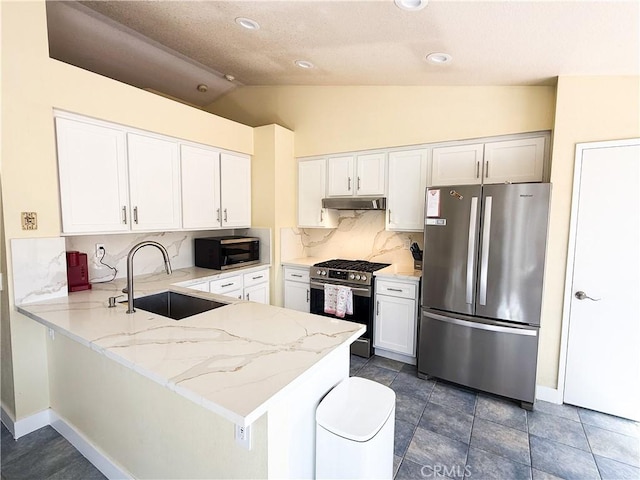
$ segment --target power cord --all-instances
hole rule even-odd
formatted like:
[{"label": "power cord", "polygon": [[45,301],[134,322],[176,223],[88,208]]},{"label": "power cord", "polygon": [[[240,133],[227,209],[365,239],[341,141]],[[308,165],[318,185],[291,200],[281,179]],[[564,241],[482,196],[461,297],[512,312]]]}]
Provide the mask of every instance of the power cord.
[{"label": "power cord", "polygon": [[104,247],[100,247],[101,252],[102,250],[102,255],[99,260],[99,263],[107,267],[112,270],[113,270],[113,277],[109,280],[104,281],[100,282],[92,282],[95,283],[107,283],[112,281],[115,279],[118,272],[116,268],[111,266],[107,264],[103,261],[104,257],[106,254],[106,250]]}]

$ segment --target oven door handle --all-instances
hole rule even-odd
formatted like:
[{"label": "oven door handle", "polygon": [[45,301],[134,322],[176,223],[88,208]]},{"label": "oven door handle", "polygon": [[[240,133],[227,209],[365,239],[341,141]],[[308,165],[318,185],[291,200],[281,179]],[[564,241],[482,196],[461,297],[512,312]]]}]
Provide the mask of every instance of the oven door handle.
[{"label": "oven door handle", "polygon": [[310,282],[310,287],[317,289],[324,289],[324,285],[329,285],[337,287],[344,286],[350,288],[354,295],[370,297],[371,293],[370,289],[362,288],[352,287],[345,285],[326,283],[314,282]]}]

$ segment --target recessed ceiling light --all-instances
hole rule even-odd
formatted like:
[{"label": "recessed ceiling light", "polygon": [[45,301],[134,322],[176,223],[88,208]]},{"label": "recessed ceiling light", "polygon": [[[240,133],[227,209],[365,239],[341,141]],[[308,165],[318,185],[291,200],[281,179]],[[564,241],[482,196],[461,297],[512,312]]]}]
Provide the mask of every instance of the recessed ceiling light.
[{"label": "recessed ceiling light", "polygon": [[235,19],[235,22],[239,25],[249,30],[256,30],[260,29],[260,25],[255,21],[251,19],[243,17],[239,17]]},{"label": "recessed ceiling light", "polygon": [[196,87],[198,91],[202,93],[206,93],[208,90],[208,86],[205,84],[200,84]]},{"label": "recessed ceiling light", "polygon": [[229,74],[225,74],[224,77],[227,81],[232,82],[236,79],[235,78],[233,75]]},{"label": "recessed ceiling light", "polygon": [[427,54],[426,60],[430,62],[431,63],[440,65],[441,64],[445,64],[451,61],[452,59],[451,55],[444,53],[432,53],[428,55]]},{"label": "recessed ceiling light", "polygon": [[304,60],[297,60],[294,62],[299,68],[310,69],[314,67],[314,66],[311,62]]},{"label": "recessed ceiling light", "polygon": [[427,0],[394,0],[394,2],[398,8],[408,11],[417,11],[425,8],[428,2]]}]

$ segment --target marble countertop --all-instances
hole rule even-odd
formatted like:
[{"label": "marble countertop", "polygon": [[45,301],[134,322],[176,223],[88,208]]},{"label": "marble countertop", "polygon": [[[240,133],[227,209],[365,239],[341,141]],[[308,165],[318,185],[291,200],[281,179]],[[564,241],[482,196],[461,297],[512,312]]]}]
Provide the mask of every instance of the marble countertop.
[{"label": "marble countertop", "polygon": [[321,262],[328,260],[330,260],[326,258],[312,257],[302,257],[286,260],[281,260],[281,264],[284,266],[301,267],[309,267]]},{"label": "marble countertop", "polygon": [[136,297],[168,289],[229,304],[223,307],[178,321],[140,310],[127,315],[125,304],[119,304],[114,308],[107,308],[108,297],[120,294],[127,281],[122,278],[105,284],[94,284],[93,290],[71,293],[65,297],[17,306],[19,312],[166,387],[239,425],[249,425],[265,413],[271,404],[286,395],[288,390],[304,379],[304,374],[336,348],[351,343],[366,330],[363,325],[268,305],[236,300],[229,297],[192,290],[176,285],[211,277],[215,278],[258,270],[266,265],[221,273],[196,267],[177,270],[169,276],[162,273],[134,277],[134,291]]}]

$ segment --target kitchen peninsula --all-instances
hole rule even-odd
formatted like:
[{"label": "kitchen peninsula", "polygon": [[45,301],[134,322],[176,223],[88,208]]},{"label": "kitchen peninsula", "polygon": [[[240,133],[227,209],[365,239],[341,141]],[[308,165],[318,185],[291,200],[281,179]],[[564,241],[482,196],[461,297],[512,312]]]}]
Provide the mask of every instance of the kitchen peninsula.
[{"label": "kitchen peninsula", "polygon": [[[219,295],[197,292],[174,284],[187,284],[202,274],[201,269],[189,268],[175,271],[172,275],[154,274],[134,278],[136,297],[168,289],[229,304],[179,321],[139,310],[127,315],[125,303],[108,309],[108,297],[119,295],[125,279],[105,284],[95,284],[92,291],[77,292],[61,298],[19,306],[18,311],[47,327],[51,409],[53,416],[82,435],[126,476],[141,478],[309,478],[314,476],[315,428],[315,408],[323,396],[349,373],[349,345],[364,332],[361,325],[252,302],[236,301]],[[244,427],[251,445],[250,450],[236,439],[238,427]]]}]

